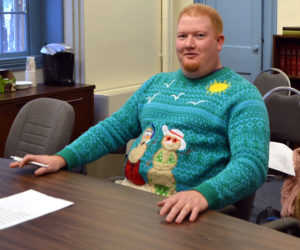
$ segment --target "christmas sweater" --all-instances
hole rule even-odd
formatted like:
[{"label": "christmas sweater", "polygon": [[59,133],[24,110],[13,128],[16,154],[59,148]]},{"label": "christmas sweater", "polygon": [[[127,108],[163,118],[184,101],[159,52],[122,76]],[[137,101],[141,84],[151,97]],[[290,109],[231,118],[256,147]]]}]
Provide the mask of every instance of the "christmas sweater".
[{"label": "christmas sweater", "polygon": [[260,93],[253,84],[230,69],[225,67],[200,79],[190,79],[185,77],[181,70],[174,72],[157,74],[144,83],[125,104],[121,109],[108,118],[92,127],[76,140],[56,154],[66,159],[68,168],[87,164],[127,143],[131,138],[137,138],[132,146],[125,164],[125,176],[138,185],[148,184],[153,192],[168,195],[180,191],[193,189],[199,191],[207,200],[210,208],[219,208],[237,201],[251,194],[265,181],[268,164],[269,131],[268,114]]}]

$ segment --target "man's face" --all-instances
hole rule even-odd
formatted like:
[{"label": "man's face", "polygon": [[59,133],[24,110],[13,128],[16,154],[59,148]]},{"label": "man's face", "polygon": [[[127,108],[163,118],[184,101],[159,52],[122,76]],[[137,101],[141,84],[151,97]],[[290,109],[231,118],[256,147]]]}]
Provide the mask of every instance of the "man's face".
[{"label": "man's face", "polygon": [[208,16],[191,16],[183,15],[178,24],[177,31],[176,46],[176,50],[178,58],[182,68],[183,73],[188,77],[193,78],[197,78],[202,77],[207,74],[217,69],[222,67],[220,60],[219,53],[221,51],[224,40],[223,34],[216,36],[215,32],[213,28],[210,20]]}]

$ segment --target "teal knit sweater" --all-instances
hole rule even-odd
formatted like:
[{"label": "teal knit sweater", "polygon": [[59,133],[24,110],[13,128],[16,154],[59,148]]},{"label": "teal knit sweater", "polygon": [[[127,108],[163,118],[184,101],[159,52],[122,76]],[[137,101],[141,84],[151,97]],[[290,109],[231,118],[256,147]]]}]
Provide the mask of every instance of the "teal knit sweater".
[{"label": "teal knit sweater", "polygon": [[196,189],[205,196],[210,208],[218,208],[235,202],[251,194],[265,181],[268,163],[269,131],[268,114],[261,96],[255,86],[230,69],[225,67],[205,77],[198,79],[187,79],[180,70],[170,73],[161,73],[154,76],[143,84],[133,95],[122,108],[110,117],[94,126],[72,143],[56,154],[65,159],[69,168],[87,164],[127,143],[129,139],[137,138],[129,155],[129,160],[133,159],[139,165],[139,173],[144,181],[152,183],[154,179],[160,179],[155,174],[164,171],[169,188],[173,188],[177,191]]}]

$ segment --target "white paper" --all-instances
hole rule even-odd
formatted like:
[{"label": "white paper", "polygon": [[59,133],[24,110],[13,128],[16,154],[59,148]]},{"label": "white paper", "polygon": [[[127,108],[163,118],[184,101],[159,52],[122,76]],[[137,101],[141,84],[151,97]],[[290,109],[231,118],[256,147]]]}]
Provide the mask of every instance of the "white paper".
[{"label": "white paper", "polygon": [[272,142],[270,142],[269,155],[269,168],[285,173],[289,175],[295,176],[295,172],[293,162],[292,155],[293,157],[293,150],[292,150],[286,145],[282,143]]},{"label": "white paper", "polygon": [[61,199],[52,197],[36,191],[34,190],[29,190],[11,196],[0,199],[0,230],[7,228],[26,221],[33,219],[66,207],[75,204],[72,202]]}]

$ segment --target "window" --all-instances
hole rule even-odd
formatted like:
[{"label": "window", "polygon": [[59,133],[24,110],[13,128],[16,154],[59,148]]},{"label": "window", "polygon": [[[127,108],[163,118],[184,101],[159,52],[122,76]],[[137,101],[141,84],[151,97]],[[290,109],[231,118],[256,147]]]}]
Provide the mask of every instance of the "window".
[{"label": "window", "polygon": [[37,68],[41,65],[41,59],[40,50],[44,43],[59,42],[63,42],[63,0],[0,0],[0,68],[4,68],[12,70],[23,70],[25,66],[26,57],[30,55],[36,57]]},{"label": "window", "polygon": [[26,1],[20,0],[0,0],[1,8],[1,30],[0,37],[1,41],[0,45],[1,57],[9,56],[15,53],[23,53],[27,51],[27,34],[26,30],[27,26],[26,24],[27,16],[26,5]]}]

